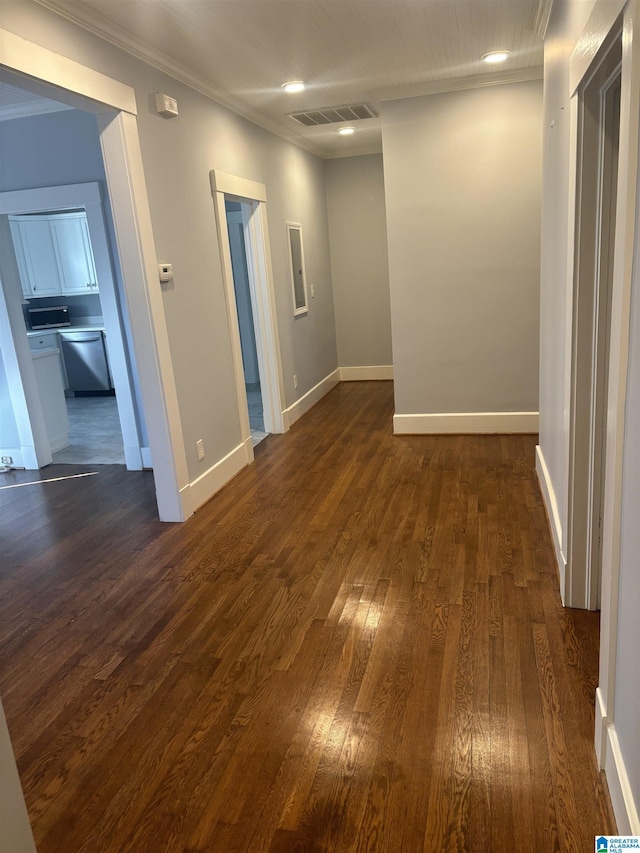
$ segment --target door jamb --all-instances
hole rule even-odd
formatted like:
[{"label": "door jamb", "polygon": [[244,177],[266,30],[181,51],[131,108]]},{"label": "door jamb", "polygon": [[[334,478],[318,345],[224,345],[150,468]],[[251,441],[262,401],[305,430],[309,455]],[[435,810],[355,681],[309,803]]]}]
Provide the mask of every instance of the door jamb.
[{"label": "door jamb", "polygon": [[[570,63],[572,110],[571,140],[577,145],[577,93],[599,61],[601,48],[614,29],[622,11],[622,58],[619,150],[614,261],[612,284],[610,353],[607,404],[607,424],[602,545],[602,584],[599,685],[596,696],[595,749],[601,769],[609,762],[614,738],[614,705],[616,676],[619,581],[620,537],[622,506],[623,455],[625,428],[626,385],[629,354],[629,318],[634,266],[634,247],[640,221],[637,211],[639,162],[640,82],[640,3],[636,0],[612,2],[598,0],[573,52]],[[570,209],[568,257],[569,280],[573,280],[574,247],[573,243],[575,204]],[[571,340],[572,310],[568,314],[569,332],[567,340]],[[569,488],[573,488],[570,475]]]},{"label": "door jamb", "polygon": [[253,462],[254,455],[250,429],[238,322],[225,205],[225,196],[250,204],[250,213],[243,205],[243,219],[252,302],[255,296],[254,317],[259,362],[264,371],[264,386],[262,390],[265,424],[265,431],[273,433],[284,433],[287,428],[283,414],[284,390],[268,234],[266,203],[266,188],[262,184],[213,169],[210,174],[211,187],[216,215],[216,223],[220,249],[238,407],[243,442],[248,463]]},{"label": "door jamb", "polygon": [[[572,279],[571,383],[569,433],[570,450],[569,464],[568,522],[565,605],[593,610],[597,608],[600,575],[594,562],[594,539],[597,535],[595,514],[597,496],[602,490],[597,475],[606,476],[606,465],[594,461],[600,438],[596,433],[597,417],[595,395],[603,382],[599,329],[603,321],[602,310],[610,307],[613,286],[610,280],[601,281],[601,258],[600,254],[603,213],[602,185],[604,144],[604,98],[620,75],[621,27],[614,30],[603,54],[580,88],[577,116],[576,188],[573,274]],[[592,108],[597,104],[598,125]]]}]

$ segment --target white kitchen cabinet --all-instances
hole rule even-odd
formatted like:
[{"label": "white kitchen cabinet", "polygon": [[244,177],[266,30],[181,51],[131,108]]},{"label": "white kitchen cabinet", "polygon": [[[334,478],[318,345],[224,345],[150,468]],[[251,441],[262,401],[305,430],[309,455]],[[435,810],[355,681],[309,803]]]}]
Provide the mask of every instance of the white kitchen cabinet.
[{"label": "white kitchen cabinet", "polygon": [[34,369],[47,434],[52,454],[69,445],[69,424],[64,390],[59,361],[60,351],[56,348],[44,348],[31,351]]},{"label": "white kitchen cabinet", "polygon": [[57,261],[52,234],[48,218],[42,217],[10,217],[10,226],[23,292],[26,298],[59,295],[61,291],[61,287]]},{"label": "white kitchen cabinet", "polygon": [[98,291],[97,279],[91,246],[86,213],[76,213],[50,217],[50,225],[58,262],[61,290],[63,294],[75,294]]},{"label": "white kitchen cabinet", "polygon": [[29,347],[32,352],[39,352],[53,350],[57,353],[57,361],[59,366],[59,370],[64,390],[68,390],[68,382],[60,344],[59,335],[57,330],[43,330],[40,332],[28,334]]},{"label": "white kitchen cabinet", "polygon": [[23,291],[25,298],[62,295],[73,295],[98,292],[97,280],[86,215],[83,211],[70,213],[10,217],[10,224]]}]

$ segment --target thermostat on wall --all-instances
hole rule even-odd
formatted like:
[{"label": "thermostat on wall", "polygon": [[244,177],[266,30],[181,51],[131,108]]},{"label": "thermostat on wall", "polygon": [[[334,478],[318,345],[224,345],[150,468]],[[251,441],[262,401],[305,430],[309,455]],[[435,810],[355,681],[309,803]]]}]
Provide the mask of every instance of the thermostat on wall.
[{"label": "thermostat on wall", "polygon": [[160,282],[165,283],[173,280],[173,269],[172,264],[159,264],[158,268],[159,272]]},{"label": "thermostat on wall", "polygon": [[155,96],[156,109],[159,115],[166,117],[173,117],[178,116],[177,100],[163,93],[156,93]]}]

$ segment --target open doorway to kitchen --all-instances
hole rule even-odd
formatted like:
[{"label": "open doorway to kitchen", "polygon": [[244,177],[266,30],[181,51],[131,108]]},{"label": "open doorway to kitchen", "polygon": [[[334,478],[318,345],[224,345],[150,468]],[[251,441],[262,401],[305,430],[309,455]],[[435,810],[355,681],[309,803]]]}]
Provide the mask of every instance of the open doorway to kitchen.
[{"label": "open doorway to kitchen", "polygon": [[238,407],[243,441],[248,462],[253,461],[253,446],[267,434],[284,432],[286,428],[283,409],[284,391],[269,248],[266,206],[266,190],[262,184],[214,170],[210,174],[227,302],[227,311],[232,350]]},{"label": "open doorway to kitchen", "polygon": [[266,437],[264,418],[264,407],[261,387],[253,304],[255,300],[251,288],[245,241],[244,223],[250,212],[248,203],[227,199],[225,204],[235,297],[238,320],[245,386],[252,442],[254,446]]},{"label": "open doorway to kitchen", "polygon": [[[98,280],[86,209],[46,210],[9,216],[10,231],[21,284],[26,331],[54,463],[87,464],[125,464],[124,444],[108,347],[100,291],[113,286],[111,281]],[[63,381],[64,397],[59,396],[59,380]]]},{"label": "open doorway to kitchen", "polygon": [[39,403],[45,428],[44,435],[35,434],[40,464],[55,463],[82,464],[126,464],[131,471],[142,468],[142,417],[132,386],[134,372],[115,280],[115,265],[109,242],[99,183],[44,187],[0,193],[0,209],[5,219],[2,274],[4,294],[14,313],[20,312],[33,372],[24,370],[19,378],[23,386],[35,380],[34,402]]},{"label": "open doorway to kitchen", "polygon": [[[3,47],[0,79],[27,91],[39,98],[54,98],[67,107],[92,114],[97,122],[100,152],[105,178],[104,187],[109,199],[113,223],[113,236],[122,272],[119,289],[129,322],[127,331],[135,356],[139,379],[136,387],[148,436],[146,468],[152,463],[159,517],[163,521],[182,521],[194,511],[189,490],[185,489],[188,474],[180,419],[174,415],[179,410],[161,294],[150,285],[157,275],[157,263],[136,118],[136,98],[131,87],[4,30],[0,30]],[[27,341],[22,339],[24,324],[21,306],[11,307],[0,290],[0,348],[5,379],[13,379],[15,392],[9,395],[17,450],[23,458],[24,467],[39,468],[51,461],[37,451],[46,438],[40,405],[34,399],[34,379]],[[48,138],[43,148],[49,161],[51,155]],[[30,374],[32,378],[27,387],[20,381]],[[141,458],[146,447],[138,446],[137,453]]]}]

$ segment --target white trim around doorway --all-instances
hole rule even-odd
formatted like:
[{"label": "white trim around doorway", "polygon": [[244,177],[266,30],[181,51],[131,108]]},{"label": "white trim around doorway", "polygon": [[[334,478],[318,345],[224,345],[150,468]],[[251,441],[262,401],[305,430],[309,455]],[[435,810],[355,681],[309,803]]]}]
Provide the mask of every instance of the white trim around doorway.
[{"label": "white trim around doorway", "polygon": [[119,257],[123,276],[124,296],[127,306],[153,467],[159,516],[162,521],[182,521],[194,511],[188,476],[187,465],[161,292],[157,279],[157,261],[137,126],[135,92],[128,86],[0,28],[0,77],[8,77],[23,88],[49,96],[69,105],[98,115],[98,125]]},{"label": "white trim around doorway", "polygon": [[225,197],[251,204],[251,213],[243,216],[247,251],[247,259],[261,378],[265,428],[267,433],[284,433],[288,428],[288,419],[283,408],[284,390],[270,252],[266,207],[266,189],[263,184],[213,169],[210,173],[211,190],[213,195],[229,326],[241,434],[247,463],[253,461],[254,456],[246,395],[241,346],[225,205]]},{"label": "white trim around doorway", "polygon": [[[579,90],[587,83],[600,61],[603,46],[612,33],[622,11],[622,52],[621,97],[615,242],[611,305],[604,496],[602,528],[600,658],[599,683],[596,702],[595,748],[600,768],[605,768],[619,829],[639,832],[638,811],[625,780],[623,763],[616,752],[615,701],[618,629],[619,573],[626,393],[629,352],[629,324],[631,293],[634,270],[634,248],[640,235],[638,169],[640,102],[640,3],[636,0],[613,2],[598,0],[572,55],[570,69],[572,102],[571,106],[572,172],[574,176],[573,185],[578,186],[577,173],[578,119],[577,100]],[[576,205],[571,203],[568,248],[569,281],[573,281],[577,245],[574,240]],[[573,331],[573,305],[567,313],[567,340],[571,342]],[[563,599],[566,605],[580,604],[570,599],[571,588],[564,588]],[[568,579],[580,568],[574,566],[567,574]],[[574,487],[570,470],[569,496]]]}]

